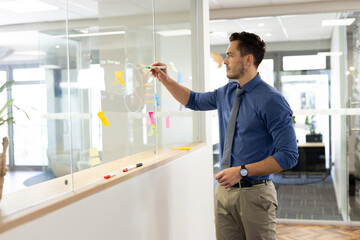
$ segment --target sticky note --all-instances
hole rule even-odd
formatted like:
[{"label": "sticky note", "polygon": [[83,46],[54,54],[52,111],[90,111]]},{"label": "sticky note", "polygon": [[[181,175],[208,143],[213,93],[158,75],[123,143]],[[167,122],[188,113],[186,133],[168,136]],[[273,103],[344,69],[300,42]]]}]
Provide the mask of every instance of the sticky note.
[{"label": "sticky note", "polygon": [[102,122],[104,126],[109,126],[110,124],[108,120],[106,118],[104,114],[104,111],[102,111],[98,113],[98,116]]},{"label": "sticky note", "polygon": [[170,126],[170,116],[167,116],[166,119],[166,128],[169,128]]},{"label": "sticky note", "polygon": [[98,150],[96,148],[92,148],[88,151],[90,152],[90,156],[91,166],[94,166],[100,164],[100,160]]},{"label": "sticky note", "polygon": [[156,93],[155,95],[156,105],[159,106],[161,105],[160,98],[158,94]]},{"label": "sticky note", "polygon": [[156,136],[160,136],[159,135],[156,129],[156,125],[152,125],[148,132],[148,136],[151,136],[155,133]]},{"label": "sticky note", "polygon": [[150,125],[151,123],[150,117],[148,115],[147,117],[147,125]]},{"label": "sticky note", "polygon": [[182,83],[182,79],[181,72],[178,72],[177,75],[177,81],[180,85]]},{"label": "sticky note", "polygon": [[191,147],[171,147],[171,149],[176,150],[190,150],[193,148]]},{"label": "sticky note", "polygon": [[123,85],[126,85],[124,81],[123,80],[123,72],[121,71],[116,71],[116,77],[119,82]]},{"label": "sticky note", "polygon": [[151,100],[147,100],[143,102],[146,103],[154,103],[154,101],[153,100],[149,101]]},{"label": "sticky note", "polygon": [[151,122],[152,125],[155,125],[155,121],[153,116],[153,112],[149,112],[149,115]]},{"label": "sticky note", "polygon": [[158,132],[156,130],[156,125],[152,125],[152,129],[156,136],[159,136]]},{"label": "sticky note", "polygon": [[148,136],[152,136],[154,133],[153,128],[151,127],[148,132]]}]

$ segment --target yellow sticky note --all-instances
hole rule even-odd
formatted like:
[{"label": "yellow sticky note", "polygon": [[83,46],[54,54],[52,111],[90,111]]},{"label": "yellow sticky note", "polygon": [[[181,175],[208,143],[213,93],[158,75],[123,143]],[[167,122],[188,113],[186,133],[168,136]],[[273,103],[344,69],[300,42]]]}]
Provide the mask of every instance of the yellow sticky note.
[{"label": "yellow sticky note", "polygon": [[121,71],[116,71],[116,77],[118,80],[122,85],[126,85],[124,81],[123,80],[123,72]]},{"label": "yellow sticky note", "polygon": [[148,136],[151,136],[155,133],[156,136],[160,136],[159,135],[156,129],[156,125],[152,125],[148,132]]},{"label": "yellow sticky note", "polygon": [[148,132],[148,136],[152,136],[154,133],[154,132],[152,128],[150,128]]},{"label": "yellow sticky note", "polygon": [[193,148],[191,147],[171,147],[171,149],[176,150],[190,150]]},{"label": "yellow sticky note", "polygon": [[106,118],[104,114],[104,111],[102,111],[98,113],[98,116],[102,122],[104,126],[109,126],[110,124],[108,120]]},{"label": "yellow sticky note", "polygon": [[92,148],[89,150],[90,154],[91,166],[94,166],[100,164],[100,160],[98,150],[96,148]]},{"label": "yellow sticky note", "polygon": [[152,129],[156,136],[159,136],[158,132],[156,130],[156,125],[152,125]]}]

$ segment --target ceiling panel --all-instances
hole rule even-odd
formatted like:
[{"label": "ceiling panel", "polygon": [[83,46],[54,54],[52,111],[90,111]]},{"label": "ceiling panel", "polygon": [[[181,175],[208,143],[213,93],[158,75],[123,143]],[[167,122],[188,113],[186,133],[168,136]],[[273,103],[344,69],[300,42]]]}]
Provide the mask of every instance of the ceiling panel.
[{"label": "ceiling panel", "polygon": [[332,0],[250,0],[252,1],[246,0],[209,0],[209,5],[210,9],[232,8],[247,7],[254,7],[262,5],[277,5],[282,4],[280,5],[289,4],[307,3],[310,2],[319,2],[319,1],[323,2],[330,1],[334,1]]},{"label": "ceiling panel", "polygon": [[[322,13],[320,14],[292,15],[288,16],[263,17],[255,18],[249,18],[234,20],[220,20],[210,21],[210,43],[213,45],[228,44],[228,38],[232,32],[237,32],[244,31],[256,33],[267,42],[301,41],[330,39],[332,33],[333,27],[323,27],[321,24],[323,20],[330,19],[336,19],[337,15],[336,13]],[[215,32],[220,32],[223,34],[218,34]],[[222,35],[222,41],[220,40]]]}]

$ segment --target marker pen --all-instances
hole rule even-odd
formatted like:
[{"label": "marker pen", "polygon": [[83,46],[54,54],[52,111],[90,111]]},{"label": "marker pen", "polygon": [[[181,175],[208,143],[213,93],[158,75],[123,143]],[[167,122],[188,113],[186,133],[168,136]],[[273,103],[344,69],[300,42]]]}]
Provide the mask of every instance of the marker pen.
[{"label": "marker pen", "polygon": [[129,166],[124,169],[123,168],[123,172],[126,172],[138,167],[140,167],[144,164],[140,163],[137,163],[137,164]]},{"label": "marker pen", "polygon": [[144,68],[150,69],[154,69],[156,67],[160,69],[166,69],[166,66],[147,66]]},{"label": "marker pen", "polygon": [[108,179],[116,175],[115,173],[111,173],[111,174],[106,175],[105,174],[104,179]]}]

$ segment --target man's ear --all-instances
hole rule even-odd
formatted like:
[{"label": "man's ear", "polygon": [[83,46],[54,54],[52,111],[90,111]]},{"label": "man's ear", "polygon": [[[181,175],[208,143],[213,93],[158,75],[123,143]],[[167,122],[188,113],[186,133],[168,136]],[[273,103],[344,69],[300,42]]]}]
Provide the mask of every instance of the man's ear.
[{"label": "man's ear", "polygon": [[246,58],[245,63],[247,66],[250,66],[254,64],[254,56],[252,54],[248,54]]}]

